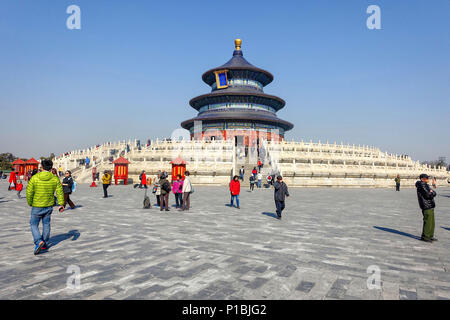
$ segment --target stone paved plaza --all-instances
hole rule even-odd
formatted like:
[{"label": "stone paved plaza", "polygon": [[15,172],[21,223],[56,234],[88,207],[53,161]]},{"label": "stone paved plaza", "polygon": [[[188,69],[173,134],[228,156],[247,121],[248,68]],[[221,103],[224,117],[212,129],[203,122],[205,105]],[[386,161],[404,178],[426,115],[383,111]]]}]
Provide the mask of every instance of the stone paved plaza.
[{"label": "stone paved plaza", "polygon": [[[438,188],[436,216],[436,237],[440,240],[432,244],[419,241],[422,221],[414,189],[404,189],[398,194],[392,189],[369,189],[293,188],[282,221],[275,219],[273,191],[269,189],[256,190],[250,194],[245,187],[241,191],[241,209],[228,207],[229,195],[226,187],[196,187],[191,201],[192,209],[185,214],[174,210],[162,213],[155,207],[149,210],[142,209],[143,191],[129,186],[110,186],[110,198],[102,199],[102,188],[92,188],[81,184],[71,198],[79,207],[60,214],[55,209],[52,217],[51,246],[48,252],[34,256],[29,221],[30,210],[24,198],[19,200],[14,192],[7,192],[7,182],[3,180],[0,184],[0,215],[2,254],[0,261],[0,299],[450,299],[450,188]],[[381,289],[367,289],[368,267],[373,265],[380,267],[382,285]],[[68,269],[73,264],[81,269],[81,289],[67,289]],[[174,205],[174,198],[171,194],[170,202]],[[151,194],[152,205],[156,198]]]}]

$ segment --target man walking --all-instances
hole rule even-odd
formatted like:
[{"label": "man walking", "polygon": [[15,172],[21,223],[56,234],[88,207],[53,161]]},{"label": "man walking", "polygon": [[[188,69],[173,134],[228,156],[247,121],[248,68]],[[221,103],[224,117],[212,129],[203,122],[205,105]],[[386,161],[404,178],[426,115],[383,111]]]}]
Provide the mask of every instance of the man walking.
[{"label": "man walking", "polygon": [[434,216],[434,210],[435,206],[434,197],[436,196],[436,192],[430,189],[428,184],[429,180],[429,176],[425,174],[421,174],[419,178],[421,180],[416,182],[417,194],[419,205],[422,211],[423,217],[423,229],[422,233],[421,240],[427,242],[438,241],[434,236],[435,223]]},{"label": "man walking", "polygon": [[274,197],[276,208],[277,218],[281,220],[282,214],[282,212],[285,207],[285,196],[289,197],[289,194],[287,185],[283,181],[281,176],[277,176],[277,181],[273,183],[275,189],[274,193]]},{"label": "man walking", "polygon": [[400,179],[401,181],[399,173],[396,178],[394,180],[396,184],[396,191],[400,191]]},{"label": "man walking", "polygon": [[245,174],[244,166],[242,166],[242,167],[239,171],[240,176],[240,180],[243,181],[244,179],[244,172]]},{"label": "man walking", "polygon": [[[34,251],[35,255],[39,254],[42,250],[46,250],[50,236],[50,226],[51,216],[55,202],[55,191],[60,212],[64,211],[64,198],[63,189],[59,178],[53,175],[50,171],[54,163],[50,160],[44,159],[41,164],[43,169],[43,171],[34,175],[29,182],[26,190],[28,206],[32,206],[30,224],[35,246]],[[43,229],[42,236],[39,230],[39,224],[42,219]]]}]

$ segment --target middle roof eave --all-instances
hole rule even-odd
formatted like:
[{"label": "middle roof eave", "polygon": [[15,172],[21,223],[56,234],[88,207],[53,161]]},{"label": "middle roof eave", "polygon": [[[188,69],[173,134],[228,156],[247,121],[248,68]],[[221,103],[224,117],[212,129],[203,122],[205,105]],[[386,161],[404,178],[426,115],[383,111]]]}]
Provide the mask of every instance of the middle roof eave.
[{"label": "middle roof eave", "polygon": [[189,104],[198,111],[202,106],[214,103],[235,102],[239,102],[240,99],[245,100],[245,102],[249,102],[258,103],[270,106],[277,110],[277,111],[281,109],[285,106],[285,101],[277,96],[269,95],[264,93],[254,92],[234,92],[232,93],[228,92],[214,91],[214,92],[198,96],[190,100]]}]

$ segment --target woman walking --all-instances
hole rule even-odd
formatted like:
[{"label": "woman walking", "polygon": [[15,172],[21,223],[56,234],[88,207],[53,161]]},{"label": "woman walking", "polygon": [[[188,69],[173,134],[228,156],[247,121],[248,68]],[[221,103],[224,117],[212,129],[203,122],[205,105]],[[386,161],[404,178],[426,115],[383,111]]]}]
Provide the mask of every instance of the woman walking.
[{"label": "woman walking", "polygon": [[75,205],[74,204],[71,200],[70,197],[71,192],[72,194],[73,179],[71,175],[71,171],[67,170],[65,173],[65,176],[62,183],[64,196],[64,209],[68,203],[71,208],[71,209],[75,209]]},{"label": "woman walking", "polygon": [[233,206],[234,202],[234,199],[236,199],[236,204],[238,209],[240,209],[239,201],[240,187],[239,177],[236,175],[235,175],[230,183],[229,187],[230,187],[231,200],[230,201],[230,206]]},{"label": "woman walking", "polygon": [[185,173],[185,178],[183,184],[182,190],[183,194],[182,207],[181,211],[189,211],[190,205],[190,195],[193,191],[192,185],[190,179],[190,173],[191,172],[187,171]]},{"label": "woman walking", "polygon": [[182,207],[183,201],[182,199],[183,193],[182,194],[183,182],[182,177],[179,173],[177,176],[177,181],[176,179],[173,183],[172,190],[175,196],[176,203],[176,207],[177,209]]}]

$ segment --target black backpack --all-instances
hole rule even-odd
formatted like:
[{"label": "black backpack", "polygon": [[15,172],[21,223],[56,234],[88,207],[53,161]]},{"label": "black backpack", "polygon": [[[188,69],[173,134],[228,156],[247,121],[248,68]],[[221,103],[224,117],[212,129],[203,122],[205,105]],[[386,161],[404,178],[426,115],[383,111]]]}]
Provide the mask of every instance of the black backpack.
[{"label": "black backpack", "polygon": [[161,187],[162,189],[168,193],[171,191],[171,185],[167,180]]},{"label": "black backpack", "polygon": [[143,204],[143,208],[146,209],[150,209],[151,207],[151,203],[149,197],[147,195],[147,190],[146,188],[145,193]]}]

